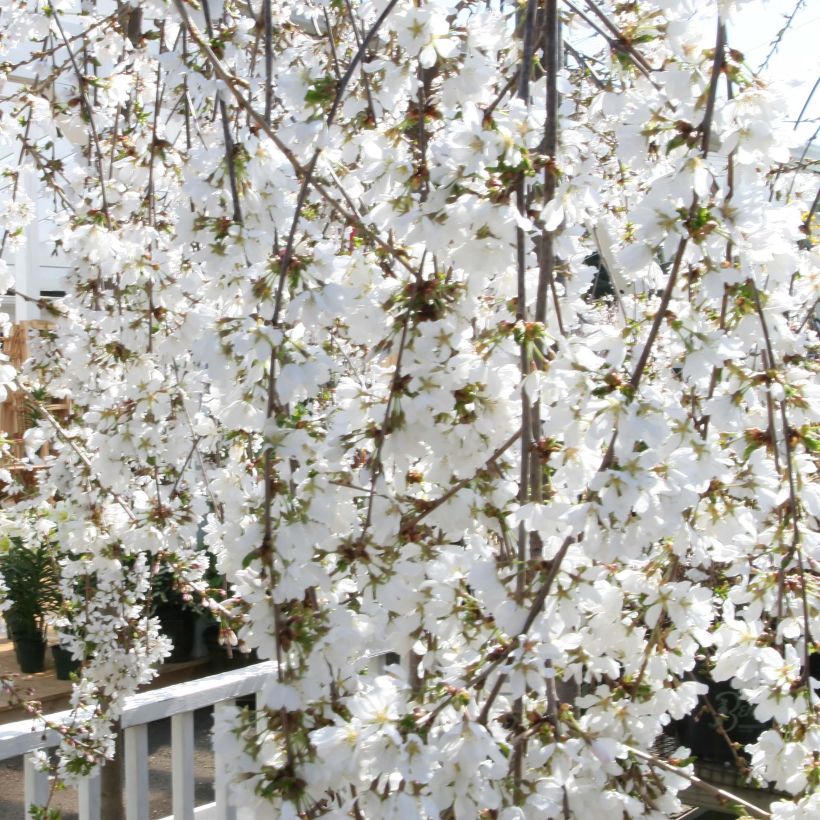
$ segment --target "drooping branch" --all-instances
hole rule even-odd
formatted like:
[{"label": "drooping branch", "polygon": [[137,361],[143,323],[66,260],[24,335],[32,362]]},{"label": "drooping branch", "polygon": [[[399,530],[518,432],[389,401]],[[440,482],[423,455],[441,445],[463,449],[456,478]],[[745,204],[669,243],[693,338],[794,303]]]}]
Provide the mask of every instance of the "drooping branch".
[{"label": "drooping branch", "polygon": [[797,0],[796,4],[785,20],[783,25],[778,31],[770,44],[770,48],[766,56],[759,66],[755,73],[758,75],[767,68],[772,58],[777,52],[782,44],[785,36],[791,28],[796,15],[805,7],[806,0]]}]

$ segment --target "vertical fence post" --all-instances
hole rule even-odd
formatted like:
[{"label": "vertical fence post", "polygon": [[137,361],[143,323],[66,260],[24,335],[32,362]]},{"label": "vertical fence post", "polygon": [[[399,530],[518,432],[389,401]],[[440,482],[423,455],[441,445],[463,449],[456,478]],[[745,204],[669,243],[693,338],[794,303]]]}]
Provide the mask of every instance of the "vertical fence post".
[{"label": "vertical fence post", "polygon": [[24,800],[27,816],[31,806],[43,807],[47,804],[49,795],[49,777],[47,772],[39,770],[35,764],[35,755],[32,751],[24,755]]},{"label": "vertical fence post", "polygon": [[101,781],[98,767],[90,776],[80,779],[78,786],[78,808],[79,820],[101,820]]},{"label": "vertical fence post", "polygon": [[146,724],[139,724],[125,729],[125,812],[126,820],[149,820],[149,810],[150,800],[148,776],[148,740]]},{"label": "vertical fence post", "polygon": [[194,790],[194,712],[182,712],[171,717],[172,780],[172,800],[174,820],[194,820],[195,795]]},{"label": "vertical fence post", "polygon": [[225,722],[220,720],[220,715],[234,706],[233,701],[227,701],[214,704],[214,719],[215,729],[214,742],[215,790],[216,812],[216,820],[236,820],[236,809],[230,802],[229,778],[227,772],[227,762],[216,748],[218,746],[216,734],[217,728]]}]

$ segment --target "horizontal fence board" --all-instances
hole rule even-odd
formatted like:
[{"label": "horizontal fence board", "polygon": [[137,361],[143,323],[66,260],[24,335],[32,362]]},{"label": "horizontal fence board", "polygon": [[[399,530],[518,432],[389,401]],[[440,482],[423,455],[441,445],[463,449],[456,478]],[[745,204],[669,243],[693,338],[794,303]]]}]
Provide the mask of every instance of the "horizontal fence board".
[{"label": "horizontal fence board", "polygon": [[[217,755],[216,790],[218,801],[191,809],[187,804],[193,797],[193,782],[187,782],[192,772],[191,748],[193,739],[193,713],[196,709],[219,704],[259,692],[266,681],[275,677],[277,664],[270,661],[135,695],[126,699],[119,723],[126,734],[126,788],[129,798],[128,816],[141,820],[147,816],[147,743],[146,724],[168,717],[173,718],[173,736],[178,747],[173,765],[177,808],[182,808],[182,817],[198,820],[233,820],[237,811],[228,801],[229,786]],[[27,754],[35,750],[50,748],[60,744],[61,734],[53,729],[44,729],[42,720],[28,719],[0,726],[0,760]],[[95,771],[92,777],[82,779],[79,785],[78,804],[80,820],[100,820],[100,772]],[[27,762],[26,800],[35,804],[40,801],[48,784],[47,775],[33,771],[30,758]],[[66,710],[46,716],[49,725],[76,725],[82,721],[84,713]]]},{"label": "horizontal fence board", "polygon": [[27,719],[0,726],[0,760],[16,757],[39,748],[48,748],[58,745],[60,741],[59,733],[51,730],[37,731],[32,719]]},{"label": "horizontal fence board", "polygon": [[[264,681],[275,674],[276,662],[270,661],[139,694],[127,698],[121,718],[121,728],[127,728],[211,705],[220,701],[246,696],[260,689]],[[59,744],[60,736],[55,730],[42,730],[42,724],[33,719],[25,719],[0,726],[0,760],[18,756],[39,748],[49,748]],[[68,710],[46,716],[49,723],[70,725],[81,722],[82,715]]]},{"label": "horizontal fence board", "polygon": [[164,718],[205,707],[221,701],[249,695],[257,691],[265,680],[275,674],[276,662],[269,661],[215,675],[135,695],[127,700],[121,718],[121,724],[123,728]]}]

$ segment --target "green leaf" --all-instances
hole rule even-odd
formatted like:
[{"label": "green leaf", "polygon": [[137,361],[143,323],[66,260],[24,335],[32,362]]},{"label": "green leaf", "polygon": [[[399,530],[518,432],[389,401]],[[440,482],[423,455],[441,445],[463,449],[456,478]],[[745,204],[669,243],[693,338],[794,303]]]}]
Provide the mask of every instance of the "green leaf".
[{"label": "green leaf", "polygon": [[820,452],[820,440],[806,434],[801,435],[801,440],[803,444],[809,452],[816,453]]}]

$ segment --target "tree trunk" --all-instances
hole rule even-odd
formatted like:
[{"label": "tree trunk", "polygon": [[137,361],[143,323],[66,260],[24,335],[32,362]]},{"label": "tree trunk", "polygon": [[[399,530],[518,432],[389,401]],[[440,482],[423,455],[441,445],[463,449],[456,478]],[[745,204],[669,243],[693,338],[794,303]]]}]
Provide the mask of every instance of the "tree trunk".
[{"label": "tree trunk", "polygon": [[123,796],[123,734],[118,721],[114,727],[116,731],[115,751],[114,758],[105,762],[101,769],[101,820],[121,820],[125,815],[125,810]]}]

